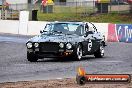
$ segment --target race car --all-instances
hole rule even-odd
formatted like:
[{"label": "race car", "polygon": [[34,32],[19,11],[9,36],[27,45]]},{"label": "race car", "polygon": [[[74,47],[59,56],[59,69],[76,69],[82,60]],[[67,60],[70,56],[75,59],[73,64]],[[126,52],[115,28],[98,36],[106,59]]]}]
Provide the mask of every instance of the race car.
[{"label": "race car", "polygon": [[58,59],[63,58],[79,60],[81,60],[83,56],[89,55],[93,55],[97,58],[102,58],[104,55],[104,47],[106,46],[105,43],[105,36],[104,36],[99,32],[98,31],[94,24],[90,22],[53,22],[49,22],[51,23],[47,23],[44,29],[45,30],[40,31],[40,35],[34,37],[28,40],[26,44],[27,50],[27,60],[31,62],[35,62],[39,59],[50,58],[55,58],[57,57]]}]

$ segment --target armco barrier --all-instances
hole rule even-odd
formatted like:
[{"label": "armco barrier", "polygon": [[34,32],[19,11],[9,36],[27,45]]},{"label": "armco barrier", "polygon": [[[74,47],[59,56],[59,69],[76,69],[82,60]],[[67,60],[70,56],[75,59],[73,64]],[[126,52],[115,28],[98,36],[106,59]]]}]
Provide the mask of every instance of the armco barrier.
[{"label": "armco barrier", "polygon": [[118,37],[119,42],[129,42],[130,43],[131,42],[132,44],[132,24],[117,24],[116,27],[116,29]]}]

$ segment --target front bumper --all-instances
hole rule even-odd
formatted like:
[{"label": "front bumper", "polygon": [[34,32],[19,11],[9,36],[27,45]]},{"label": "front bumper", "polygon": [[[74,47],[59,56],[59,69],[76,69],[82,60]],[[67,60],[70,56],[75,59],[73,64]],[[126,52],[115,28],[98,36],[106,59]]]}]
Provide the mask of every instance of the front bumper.
[{"label": "front bumper", "polygon": [[44,57],[42,58],[47,57],[47,58],[50,57],[63,57],[72,56],[74,54],[74,50],[64,50],[60,49],[59,51],[49,52],[50,51],[46,52],[42,52],[38,49],[33,49],[35,50],[31,49],[27,49],[27,52],[30,53],[34,54],[39,57]]}]

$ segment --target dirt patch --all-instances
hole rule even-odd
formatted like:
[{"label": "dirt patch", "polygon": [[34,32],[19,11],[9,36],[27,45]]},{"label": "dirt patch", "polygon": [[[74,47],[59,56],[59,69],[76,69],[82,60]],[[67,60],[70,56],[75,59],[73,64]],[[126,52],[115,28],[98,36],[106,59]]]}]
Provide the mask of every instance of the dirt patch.
[{"label": "dirt patch", "polygon": [[132,88],[132,81],[131,83],[123,84],[86,84],[81,86],[77,84],[75,79],[57,79],[55,80],[48,80],[34,81],[28,81],[16,82],[12,82],[2,83],[0,84],[0,88]]}]

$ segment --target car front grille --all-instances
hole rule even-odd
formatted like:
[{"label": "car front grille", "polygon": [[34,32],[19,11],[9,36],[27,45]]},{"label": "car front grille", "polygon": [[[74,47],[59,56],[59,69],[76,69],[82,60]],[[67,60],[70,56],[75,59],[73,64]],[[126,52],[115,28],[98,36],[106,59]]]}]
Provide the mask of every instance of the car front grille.
[{"label": "car front grille", "polygon": [[45,43],[40,43],[40,51],[43,52],[58,52],[59,50],[59,43],[51,42],[43,42]]}]

